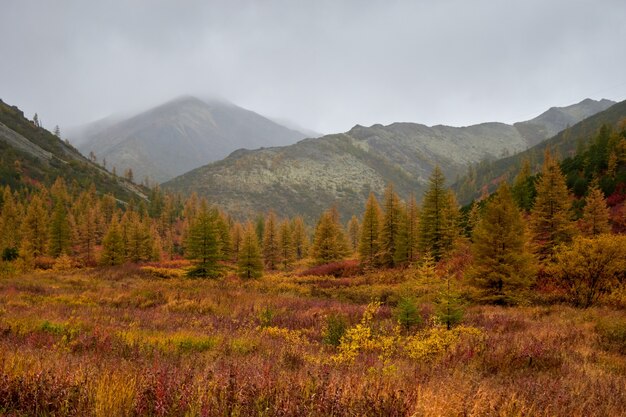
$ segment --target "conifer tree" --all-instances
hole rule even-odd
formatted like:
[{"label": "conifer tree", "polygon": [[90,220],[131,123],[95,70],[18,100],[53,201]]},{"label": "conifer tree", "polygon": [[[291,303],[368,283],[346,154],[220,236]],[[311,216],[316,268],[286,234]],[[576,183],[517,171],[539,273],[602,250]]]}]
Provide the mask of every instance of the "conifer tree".
[{"label": "conifer tree", "polygon": [[20,251],[21,256],[26,259],[30,259],[39,257],[45,254],[47,249],[48,237],[47,210],[42,197],[39,194],[35,194],[28,205],[22,225],[22,239]]},{"label": "conifer tree", "polygon": [[195,267],[188,273],[190,276],[218,278],[220,271],[220,267],[218,263],[221,257],[221,252],[220,243],[214,216],[212,216],[206,200],[202,200],[195,216],[191,221],[186,243],[186,256],[190,259],[197,261]]},{"label": "conifer tree", "polygon": [[130,214],[127,218],[126,231],[127,240],[125,245],[126,251],[126,259],[131,262],[140,262],[149,260],[153,255],[153,248],[154,244],[149,226],[146,219],[144,222],[136,212],[130,212]]},{"label": "conifer tree", "polygon": [[323,264],[343,260],[349,253],[349,245],[342,227],[339,221],[336,209],[333,208],[323,213],[316,227],[312,251],[312,257],[315,264]]},{"label": "conifer tree", "polygon": [[395,259],[401,227],[402,214],[402,209],[399,197],[395,192],[392,184],[390,183],[385,190],[384,203],[384,211],[381,224],[379,238],[379,251],[377,255],[379,259],[379,264],[386,267],[391,267],[395,266]]},{"label": "conifer tree", "polygon": [[251,223],[247,223],[242,239],[241,249],[237,265],[238,265],[238,274],[241,278],[246,279],[258,278],[262,275],[263,265],[261,258],[257,235],[255,229]]},{"label": "conifer tree", "polygon": [[103,265],[118,265],[124,262],[125,258],[125,249],[120,226],[116,215],[114,215],[111,221],[111,223],[103,239],[103,250],[101,254],[100,263]]},{"label": "conifer tree", "polygon": [[570,215],[571,204],[565,180],[558,163],[547,150],[545,156],[541,177],[536,185],[537,195],[531,214],[530,224],[535,251],[540,260],[544,261],[551,257],[555,248],[561,244],[570,242],[574,233],[573,225]]},{"label": "conifer tree", "polygon": [[454,235],[458,233],[458,207],[451,207],[453,200],[453,196],[445,187],[445,178],[440,168],[436,166],[431,175],[429,181],[429,187],[424,196],[423,206],[421,211],[420,226],[420,249],[424,252],[428,251],[438,261],[447,254],[451,247]]},{"label": "conifer tree", "polygon": [[263,245],[263,254],[265,266],[268,270],[275,270],[280,262],[281,260],[281,256],[278,235],[278,228],[276,216],[274,212],[270,211],[267,216],[264,224]]},{"label": "conifer tree", "polygon": [[71,244],[70,226],[68,220],[67,210],[65,201],[58,197],[54,202],[54,206],[50,226],[49,237],[50,235],[49,246],[49,252],[51,256],[56,257],[69,252]]},{"label": "conifer tree", "polygon": [[381,218],[381,211],[377,200],[374,194],[370,193],[367,201],[361,229],[361,233],[359,245],[359,257],[362,263],[371,266],[375,266],[377,263],[377,255],[379,252],[379,242]]},{"label": "conifer tree", "polygon": [[533,273],[533,259],[527,247],[527,241],[522,217],[513,200],[510,189],[507,183],[503,182],[493,199],[487,203],[483,211],[483,215],[473,234],[472,252],[474,257],[474,263],[469,273],[470,279],[481,292],[482,298],[487,301],[502,304],[514,303],[517,294],[530,286]]},{"label": "conifer tree", "polygon": [[303,259],[307,256],[310,244],[309,238],[306,226],[302,217],[298,216],[293,219],[292,224],[292,233],[294,245],[294,250],[296,259],[299,260]]},{"label": "conifer tree", "polygon": [[602,192],[598,187],[596,182],[590,188],[586,197],[581,222],[583,234],[586,236],[596,236],[604,233],[608,233],[612,230],[609,224],[609,210]]},{"label": "conifer tree", "polygon": [[419,228],[419,209],[415,198],[412,194],[407,202],[402,214],[401,225],[398,237],[398,245],[394,260],[396,264],[411,264],[417,261],[419,248],[418,247],[419,242],[418,238]]},{"label": "conifer tree", "polygon": [[230,230],[229,221],[225,213],[221,212],[215,208],[211,213],[215,220],[221,251],[221,260],[228,260],[232,257],[231,250],[232,244]]},{"label": "conifer tree", "polygon": [[534,196],[534,183],[531,174],[531,168],[529,159],[524,159],[520,171],[513,182],[512,193],[513,197],[518,207],[521,210],[525,212],[529,212],[533,206]]},{"label": "conifer tree", "polygon": [[236,263],[238,262],[243,242],[244,234],[244,229],[240,223],[236,222],[233,226],[231,230],[231,259]]},{"label": "conifer tree", "polygon": [[348,223],[348,228],[347,226],[349,242],[350,242],[350,247],[353,253],[357,252],[360,240],[360,224],[358,218],[354,214]]},{"label": "conifer tree", "polygon": [[460,323],[463,317],[464,312],[460,295],[451,285],[451,276],[447,273],[445,283],[440,291],[438,296],[435,301],[435,316],[440,323],[446,325],[447,330],[451,330],[452,327]]},{"label": "conifer tree", "polygon": [[475,201],[473,201],[470,209],[467,215],[467,219],[466,236],[473,240],[472,236],[475,229],[477,225],[480,220],[480,208],[479,204]]},{"label": "conifer tree", "polygon": [[295,258],[294,242],[293,241],[292,230],[290,222],[288,220],[284,220],[280,225],[278,233],[278,239],[280,251],[280,255],[284,269],[287,269],[293,262]]},{"label": "conifer tree", "polygon": [[89,265],[94,263],[95,259],[95,250],[97,242],[98,226],[98,219],[99,213],[96,205],[86,206],[83,211],[78,217],[78,221],[76,233],[78,251],[80,257],[83,258],[84,262]]},{"label": "conifer tree", "polygon": [[9,186],[5,186],[2,195],[2,204],[0,212],[0,249],[3,259],[8,260],[15,258],[18,251],[21,239],[21,225],[23,217],[22,212],[21,205],[17,202],[12,193]]}]

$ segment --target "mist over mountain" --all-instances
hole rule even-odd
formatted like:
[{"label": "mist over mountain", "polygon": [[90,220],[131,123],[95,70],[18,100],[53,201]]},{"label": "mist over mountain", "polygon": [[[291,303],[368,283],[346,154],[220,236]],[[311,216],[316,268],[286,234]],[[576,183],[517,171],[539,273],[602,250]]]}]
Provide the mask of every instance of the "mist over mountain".
[{"label": "mist over mountain", "polygon": [[307,136],[302,133],[282,126],[258,114],[222,100],[205,101],[189,96],[184,96],[134,116],[120,120],[104,119],[75,132],[71,139],[85,155],[93,152],[99,161],[105,160],[108,170],[115,166],[118,173],[131,168],[136,179],[140,181],[146,178],[156,182],[162,182],[207,163],[221,159],[238,148],[254,149],[259,147],[289,145]]},{"label": "mist over mountain", "polygon": [[303,214],[312,220],[334,203],[345,217],[361,210],[370,190],[380,196],[386,183],[393,182],[403,198],[414,192],[419,199],[434,165],[440,165],[450,181],[463,172],[469,164],[487,159],[495,159],[525,150],[541,138],[546,139],[554,129],[565,128],[571,123],[610,106],[612,101],[585,100],[577,104],[563,108],[554,108],[534,119],[513,125],[501,123],[486,123],[465,127],[435,126],[431,127],[414,123],[394,123],[387,126],[375,125],[368,127],[357,125],[348,132],[304,140],[289,146],[234,152],[225,159],[196,169],[165,183],[165,188],[186,194],[195,192],[224,207],[232,214],[242,216],[273,209],[281,215]]}]

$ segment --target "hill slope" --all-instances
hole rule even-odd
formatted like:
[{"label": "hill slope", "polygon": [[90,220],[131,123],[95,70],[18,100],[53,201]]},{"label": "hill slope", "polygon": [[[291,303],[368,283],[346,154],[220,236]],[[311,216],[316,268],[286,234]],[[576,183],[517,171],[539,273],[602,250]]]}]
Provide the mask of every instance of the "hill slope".
[{"label": "hill slope", "polygon": [[457,193],[460,202],[465,204],[482,194],[493,192],[502,179],[512,179],[517,175],[524,160],[528,158],[533,169],[538,170],[542,163],[545,150],[548,146],[563,158],[575,155],[578,148],[587,143],[603,125],[616,126],[626,117],[626,101],[622,101],[573,125],[550,138],[521,153],[494,161],[483,162],[469,168],[466,175],[453,184],[453,188]]},{"label": "hill slope", "polygon": [[[248,151],[237,151],[221,161],[201,167],[165,183],[164,188],[188,194],[195,192],[208,197],[228,210],[231,214],[243,216],[272,208],[282,215],[304,214],[311,221],[332,204],[336,204],[344,217],[360,211],[370,189],[380,196],[386,183],[392,180],[403,197],[412,192],[420,197],[434,165],[440,165],[448,178],[452,178],[464,171],[467,164],[525,150],[530,143],[515,126],[499,123],[486,123],[468,127],[428,126],[412,123],[395,123],[388,126],[376,125],[369,127],[357,126],[343,134],[328,135],[317,139],[307,139],[290,146]],[[598,103],[591,100],[580,103],[578,107],[586,107],[589,102]],[[536,124],[550,130],[539,119]]]},{"label": "hill slope", "polygon": [[125,120],[112,123],[106,120],[97,126],[87,127],[71,138],[83,153],[87,154],[93,151],[99,160],[106,159],[107,167],[115,167],[119,173],[131,167],[136,179],[141,180],[147,177],[155,181],[162,182],[202,165],[223,158],[236,149],[243,148],[253,149],[263,146],[278,146],[292,144],[306,136],[301,133],[281,126],[255,113],[228,103],[215,101],[205,102],[193,97],[182,97]]},{"label": "hill slope", "polygon": [[43,128],[35,126],[32,122],[24,117],[23,112],[16,107],[9,106],[0,100],[0,184],[9,185],[13,188],[19,188],[40,183],[50,186],[59,175],[65,178],[66,182],[75,181],[85,189],[93,183],[98,191],[102,193],[111,193],[121,200],[125,201],[136,196],[144,196],[143,189],[114,176],[85,158],[74,148]]}]

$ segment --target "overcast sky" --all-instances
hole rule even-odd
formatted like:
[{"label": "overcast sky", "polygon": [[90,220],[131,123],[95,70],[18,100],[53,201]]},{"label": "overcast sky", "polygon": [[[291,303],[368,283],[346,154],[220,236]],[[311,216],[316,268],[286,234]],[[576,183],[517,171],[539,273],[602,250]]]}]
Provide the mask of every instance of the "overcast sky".
[{"label": "overcast sky", "polygon": [[180,95],[219,96],[264,115],[290,120],[304,127],[326,133],[348,130],[352,125],[411,121],[429,124],[466,125],[486,121],[512,122],[531,118],[551,106],[570,104],[588,98],[626,99],[626,0],[520,0],[344,1],[336,0],[286,1],[128,0],[113,1],[83,0],[0,0],[0,98],[23,109],[29,118],[36,111],[47,127],[79,125],[111,114],[146,109]]}]

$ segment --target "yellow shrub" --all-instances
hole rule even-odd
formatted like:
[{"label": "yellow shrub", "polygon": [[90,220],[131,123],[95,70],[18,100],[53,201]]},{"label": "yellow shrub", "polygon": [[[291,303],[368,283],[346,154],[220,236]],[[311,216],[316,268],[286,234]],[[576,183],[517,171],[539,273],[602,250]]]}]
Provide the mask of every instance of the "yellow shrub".
[{"label": "yellow shrub", "polygon": [[475,339],[482,341],[484,335],[482,331],[476,328],[467,326],[460,326],[448,331],[444,326],[432,328],[424,331],[414,336],[407,338],[405,345],[405,351],[410,358],[422,361],[434,361],[448,351],[456,347],[464,337],[471,339]]}]

